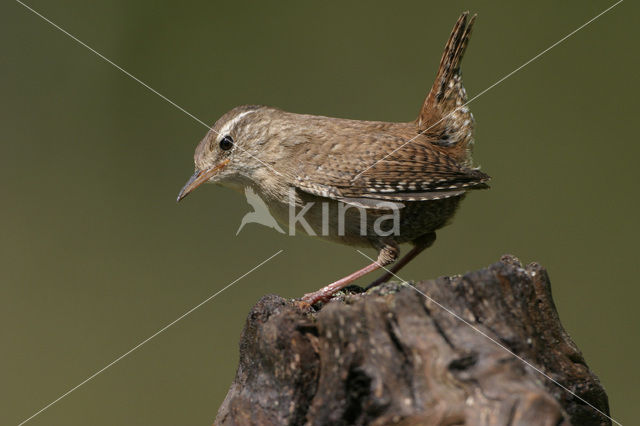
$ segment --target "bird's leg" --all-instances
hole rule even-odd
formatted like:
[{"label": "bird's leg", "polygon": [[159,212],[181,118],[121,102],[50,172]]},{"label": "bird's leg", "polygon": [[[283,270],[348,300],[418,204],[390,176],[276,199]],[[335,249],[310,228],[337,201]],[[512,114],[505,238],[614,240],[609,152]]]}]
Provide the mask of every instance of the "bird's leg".
[{"label": "bird's leg", "polygon": [[426,234],[413,241],[414,247],[403,257],[396,263],[382,276],[367,286],[366,290],[386,282],[394,276],[395,274],[423,251],[432,245],[436,238],[435,232]]},{"label": "bird's leg", "polygon": [[318,302],[328,300],[333,294],[359,278],[365,275],[389,264],[396,260],[398,253],[398,248],[394,245],[385,245],[380,251],[377,260],[371,264],[345,277],[330,284],[315,292],[306,294],[300,299],[312,305]]}]

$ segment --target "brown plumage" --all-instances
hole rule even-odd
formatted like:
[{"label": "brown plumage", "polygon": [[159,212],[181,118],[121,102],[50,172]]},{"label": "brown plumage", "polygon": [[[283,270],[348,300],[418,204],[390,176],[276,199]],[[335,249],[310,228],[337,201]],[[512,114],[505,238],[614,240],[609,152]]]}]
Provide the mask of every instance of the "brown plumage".
[{"label": "brown plumage", "polygon": [[[180,193],[179,201],[203,182],[214,182],[237,188],[248,186],[261,196],[276,219],[292,225],[292,206],[296,215],[303,212],[307,225],[293,222],[300,230],[349,245],[372,246],[380,251],[377,262],[334,283],[317,292],[306,295],[303,299],[311,303],[326,299],[329,295],[365,274],[395,261],[398,254],[398,244],[411,241],[415,247],[391,269],[394,273],[435,241],[435,232],[452,218],[467,190],[486,188],[489,176],[472,166],[473,117],[466,105],[466,93],[462,84],[460,66],[475,19],[465,12],[459,18],[446,45],[435,80],[415,121],[403,123],[352,120],[291,113],[265,106],[243,106],[235,108],[221,117],[197,147],[194,157],[196,172]],[[396,213],[391,227],[395,232],[375,226],[376,220],[387,218]],[[388,273],[375,283],[383,282],[390,277]],[[340,209],[345,216],[341,224]]]}]

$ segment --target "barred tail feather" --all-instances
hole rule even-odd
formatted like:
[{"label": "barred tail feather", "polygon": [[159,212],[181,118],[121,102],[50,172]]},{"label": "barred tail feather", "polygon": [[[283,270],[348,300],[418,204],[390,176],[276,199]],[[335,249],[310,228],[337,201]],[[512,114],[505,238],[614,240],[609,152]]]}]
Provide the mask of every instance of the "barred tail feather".
[{"label": "barred tail feather", "polygon": [[458,145],[467,148],[472,141],[473,117],[467,107],[463,106],[467,99],[466,92],[463,86],[460,67],[477,14],[468,19],[468,12],[464,12],[458,19],[447,42],[434,83],[423,104],[417,122],[419,132],[428,132],[437,145],[448,146]]}]

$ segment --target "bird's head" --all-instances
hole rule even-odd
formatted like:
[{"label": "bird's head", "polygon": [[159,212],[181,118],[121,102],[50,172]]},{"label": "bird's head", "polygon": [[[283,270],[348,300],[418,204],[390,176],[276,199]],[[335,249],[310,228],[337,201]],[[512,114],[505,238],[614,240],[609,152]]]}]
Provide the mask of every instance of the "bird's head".
[{"label": "bird's head", "polygon": [[197,146],[194,154],[195,172],[179,193],[177,201],[181,200],[203,183],[209,182],[213,183],[218,182],[239,183],[244,179],[251,179],[254,172],[258,169],[268,167],[263,150],[263,145],[268,138],[270,114],[275,109],[259,106],[241,106],[233,109],[222,116],[214,125]]}]

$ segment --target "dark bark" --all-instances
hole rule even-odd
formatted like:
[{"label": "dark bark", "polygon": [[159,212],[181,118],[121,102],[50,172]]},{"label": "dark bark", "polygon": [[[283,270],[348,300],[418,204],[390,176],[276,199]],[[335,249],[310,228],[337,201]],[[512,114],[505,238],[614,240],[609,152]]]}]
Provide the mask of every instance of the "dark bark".
[{"label": "dark bark", "polygon": [[[552,298],[548,275],[540,265],[532,264],[524,268],[515,257],[504,256],[500,261],[484,269],[464,275],[416,283],[415,289],[406,284],[389,283],[362,294],[342,294],[317,310],[305,304],[271,295],[263,297],[250,312],[241,338],[239,366],[236,377],[217,415],[216,424],[229,425],[387,425],[610,425],[607,418],[531,367],[535,367],[608,415],[607,396],[597,377],[587,366],[581,353],[561,325]],[[446,310],[459,314],[462,321]]]}]

